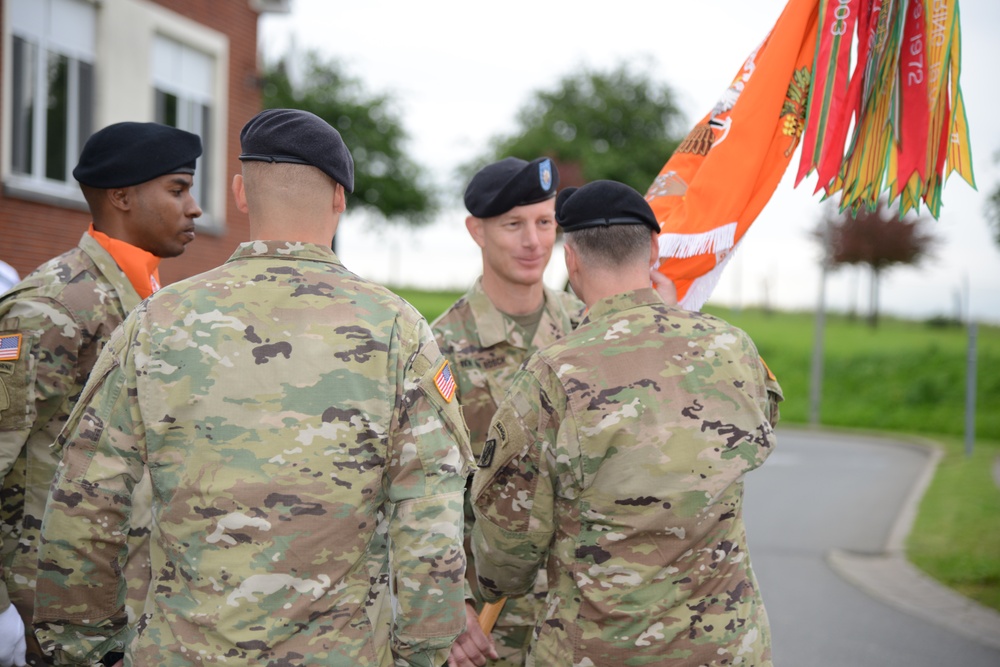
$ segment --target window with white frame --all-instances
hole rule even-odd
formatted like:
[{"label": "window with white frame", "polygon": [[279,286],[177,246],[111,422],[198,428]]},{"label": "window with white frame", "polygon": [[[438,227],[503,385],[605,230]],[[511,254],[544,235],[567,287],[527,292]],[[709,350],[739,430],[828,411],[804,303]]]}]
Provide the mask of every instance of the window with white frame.
[{"label": "window with white frame", "polygon": [[198,220],[198,224],[207,227],[217,226],[222,216],[213,216],[208,198],[212,185],[210,177],[212,134],[213,99],[215,63],[211,56],[172,39],[159,35],[154,38],[152,63],[156,121],[197,134],[201,137],[204,152],[197,164],[193,194],[204,212],[203,217]]},{"label": "window with white frame", "polygon": [[79,190],[71,174],[83,144],[93,131],[95,83],[94,78],[96,10],[94,5],[83,0],[12,0],[8,3],[11,38],[12,73],[10,138],[11,184],[29,190],[57,196],[79,198]]}]

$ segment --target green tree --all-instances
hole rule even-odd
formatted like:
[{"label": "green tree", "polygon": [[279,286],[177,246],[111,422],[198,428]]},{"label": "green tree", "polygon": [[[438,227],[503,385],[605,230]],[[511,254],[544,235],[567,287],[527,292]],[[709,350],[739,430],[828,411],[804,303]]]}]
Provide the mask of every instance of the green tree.
[{"label": "green tree", "polygon": [[335,60],[325,60],[314,50],[304,55],[301,77],[291,77],[286,58],[264,67],[262,94],[264,108],[295,108],[312,112],[338,129],[352,153],[355,163],[355,188],[349,202],[379,213],[388,220],[420,224],[428,222],[437,207],[437,196],[433,188],[423,177],[424,171],[404,151],[408,137],[391,94],[370,94],[359,79],[349,77]]},{"label": "green tree", "polygon": [[653,79],[648,72],[634,70],[627,64],[621,64],[609,72],[586,70],[563,77],[552,90],[537,90],[517,116],[517,128],[512,135],[492,138],[490,153],[462,170],[467,176],[486,163],[509,156],[531,159],[543,155],[553,158],[559,168],[562,186],[578,186],[593,180],[606,179],[621,181],[644,193],[683,137],[686,128],[670,87]]}]

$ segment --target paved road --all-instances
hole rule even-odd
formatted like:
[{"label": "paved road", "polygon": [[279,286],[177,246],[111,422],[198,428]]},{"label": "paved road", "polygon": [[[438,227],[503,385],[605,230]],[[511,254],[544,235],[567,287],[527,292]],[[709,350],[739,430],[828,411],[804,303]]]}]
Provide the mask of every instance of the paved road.
[{"label": "paved road", "polygon": [[778,448],[763,467],[747,476],[745,509],[750,551],[771,621],[774,638],[774,663],[779,667],[1000,667],[1000,650],[976,642],[936,624],[911,616],[879,601],[839,577],[826,562],[832,548],[870,554],[883,552],[895,521],[923,467],[926,456],[914,449],[889,445],[884,441],[779,428]]}]

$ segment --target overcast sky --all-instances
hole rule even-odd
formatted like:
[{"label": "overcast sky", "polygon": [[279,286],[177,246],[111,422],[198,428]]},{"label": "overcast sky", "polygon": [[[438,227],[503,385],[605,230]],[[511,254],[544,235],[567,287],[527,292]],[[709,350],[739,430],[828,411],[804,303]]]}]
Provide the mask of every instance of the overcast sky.
[{"label": "overcast sky", "polygon": [[[785,5],[784,0],[639,0],[556,2],[512,0],[494,5],[456,0],[332,2],[328,0],[291,0],[291,14],[265,15],[260,24],[261,48],[269,57],[313,49],[338,60],[372,92],[392,92],[411,139],[410,152],[454,202],[430,228],[418,232],[383,224],[359,212],[348,213],[338,235],[338,251],[348,268],[373,279],[396,284],[465,289],[479,273],[479,254],[464,228],[460,197],[465,185],[456,179],[454,168],[482,153],[491,137],[513,131],[516,115],[536,90],[551,90],[562,77],[584,68],[609,70],[626,61],[672,86],[690,124],[709,110],[751,52],[767,34]],[[991,240],[982,211],[986,194],[1000,182],[1000,169],[993,158],[1000,150],[995,63],[1000,62],[1000,2],[996,0],[960,0],[964,59],[961,82],[967,104],[978,192],[956,176],[947,182],[942,213],[934,228],[943,241],[935,258],[920,269],[905,267],[890,270],[883,279],[882,310],[911,317],[955,315],[963,293],[976,320],[1000,323],[1000,247]],[[751,305],[767,302],[776,307],[803,309],[815,306],[819,288],[818,249],[808,235],[823,211],[812,179],[793,189],[791,180],[800,159],[796,156],[773,198],[754,223],[709,303]],[[827,303],[838,309],[867,304],[867,277],[846,269],[833,276],[827,287]],[[564,274],[561,251],[556,250],[546,280],[557,285]]]}]

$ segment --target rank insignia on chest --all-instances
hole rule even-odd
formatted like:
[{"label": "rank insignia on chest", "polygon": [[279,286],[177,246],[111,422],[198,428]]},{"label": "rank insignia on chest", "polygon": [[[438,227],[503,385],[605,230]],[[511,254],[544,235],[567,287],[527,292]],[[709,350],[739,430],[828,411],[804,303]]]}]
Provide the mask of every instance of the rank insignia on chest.
[{"label": "rank insignia on chest", "polygon": [[15,360],[19,359],[22,336],[19,332],[12,334],[7,334],[0,336],[0,360]]},{"label": "rank insignia on chest", "polygon": [[446,361],[434,377],[434,384],[443,398],[448,402],[452,401],[456,388],[456,384],[450,368],[450,364]]}]

